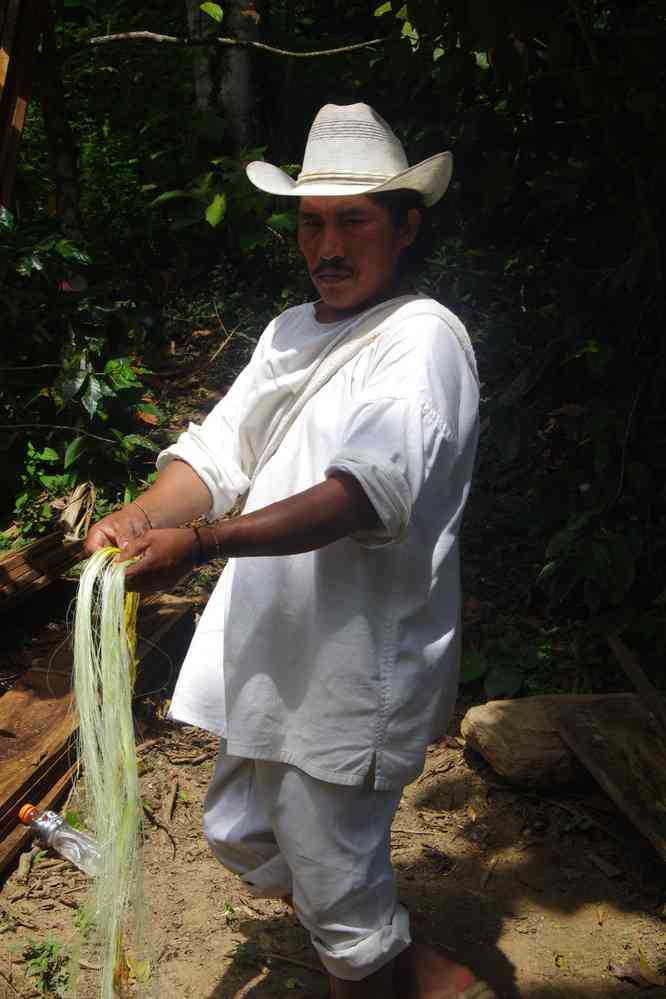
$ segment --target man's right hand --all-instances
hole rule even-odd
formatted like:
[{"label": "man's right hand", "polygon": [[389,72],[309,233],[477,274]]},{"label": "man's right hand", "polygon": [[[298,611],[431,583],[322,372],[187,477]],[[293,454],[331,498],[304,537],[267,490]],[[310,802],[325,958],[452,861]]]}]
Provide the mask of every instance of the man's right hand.
[{"label": "man's right hand", "polygon": [[132,541],[140,537],[151,528],[148,518],[141,508],[132,503],[108,515],[93,525],[90,529],[84,543],[84,550],[89,555],[104,547],[115,547],[123,550]]},{"label": "man's right hand", "polygon": [[103,547],[111,546],[124,549],[133,541],[141,537],[149,530],[176,527],[208,513],[212,503],[210,491],[190,465],[181,460],[173,460],[160,472],[155,482],[135,501],[95,523],[89,531],[84,544],[85,551],[89,555]]}]

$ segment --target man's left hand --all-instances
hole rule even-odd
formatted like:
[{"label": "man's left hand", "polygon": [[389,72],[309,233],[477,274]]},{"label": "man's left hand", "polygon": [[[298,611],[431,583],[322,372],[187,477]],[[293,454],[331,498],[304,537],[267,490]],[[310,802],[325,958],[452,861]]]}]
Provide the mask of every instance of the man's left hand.
[{"label": "man's left hand", "polygon": [[142,536],[131,541],[124,547],[117,559],[121,562],[138,557],[138,561],[128,567],[126,574],[127,589],[145,593],[171,590],[186,574],[193,566],[198,550],[197,538],[193,528],[165,528],[146,531]]}]

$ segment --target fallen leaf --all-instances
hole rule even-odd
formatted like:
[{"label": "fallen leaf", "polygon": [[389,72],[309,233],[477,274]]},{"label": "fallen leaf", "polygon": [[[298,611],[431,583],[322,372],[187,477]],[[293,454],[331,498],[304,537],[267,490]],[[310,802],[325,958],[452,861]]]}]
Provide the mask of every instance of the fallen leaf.
[{"label": "fallen leaf", "polygon": [[151,413],[138,409],[137,408],[136,413],[137,418],[144,423],[151,425],[157,425],[159,422],[159,417],[152,413]]},{"label": "fallen leaf", "polygon": [[470,804],[467,809],[467,814],[470,819],[474,824],[478,818],[478,814],[474,806]]},{"label": "fallen leaf", "polygon": [[599,926],[602,926],[605,920],[606,916],[606,911],[602,906],[598,906],[596,910],[597,922]]},{"label": "fallen leaf", "polygon": [[294,978],[290,978],[286,981],[285,985],[287,989],[294,990],[302,987],[302,983],[298,979]]},{"label": "fallen leaf", "polygon": [[149,959],[138,959],[131,953],[127,953],[126,957],[129,976],[129,980],[134,980],[143,985],[149,981],[151,972]]},{"label": "fallen leaf", "polygon": [[554,962],[557,968],[563,969],[567,967],[567,961],[564,955],[558,952],[554,952]]},{"label": "fallen leaf", "polygon": [[241,17],[242,16],[250,18],[257,24],[260,22],[261,18],[260,14],[255,10],[250,9],[240,10]]}]

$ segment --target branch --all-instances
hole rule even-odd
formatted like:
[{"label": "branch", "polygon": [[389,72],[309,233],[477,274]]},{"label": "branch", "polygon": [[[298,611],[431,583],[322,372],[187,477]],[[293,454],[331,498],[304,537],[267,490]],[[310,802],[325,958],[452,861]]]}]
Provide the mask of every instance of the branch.
[{"label": "branch", "polygon": [[73,426],[63,425],[54,425],[39,423],[26,423],[22,424],[0,425],[0,431],[12,431],[18,429],[55,429],[73,431],[79,435],[89,437],[107,443],[117,445],[119,441],[97,435]]},{"label": "branch", "polygon": [[226,37],[211,36],[206,38],[181,37],[165,35],[149,31],[133,31],[89,38],[78,46],[62,50],[59,57],[67,59],[88,49],[119,42],[147,42],[157,44],[167,44],[187,47],[216,45],[220,46],[253,48],[281,56],[297,58],[314,58],[322,56],[331,56],[358,50],[384,43],[389,39],[385,37],[330,49],[314,51],[298,51],[286,50],[255,41]]}]

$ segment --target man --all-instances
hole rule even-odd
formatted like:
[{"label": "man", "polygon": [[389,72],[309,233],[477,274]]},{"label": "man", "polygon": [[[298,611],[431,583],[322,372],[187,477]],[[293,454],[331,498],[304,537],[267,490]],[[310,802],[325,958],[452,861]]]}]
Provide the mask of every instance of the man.
[{"label": "man", "polygon": [[[444,152],[410,168],[401,145],[385,121],[366,105],[324,106],[312,125],[298,181],[264,162],[248,165],[248,178],[263,191],[299,198],[298,243],[320,298],[282,313],[265,331],[248,366],[201,426],[193,425],[157,459],[160,475],[140,500],[101,521],[89,532],[89,551],[108,543],[123,547],[123,557],[142,556],[127,572],[128,585],[141,590],[167,588],[190,564],[221,556],[230,559],[197,629],[172,700],[171,717],[219,733],[223,745],[205,805],[204,830],[214,852],[257,895],[289,897],[330,976],[331,995],[340,999],[376,995],[436,999],[490,999],[492,992],[467,969],[410,942],[408,913],[398,904],[388,834],[404,786],[421,772],[427,743],[449,719],[457,684],[460,598],[457,536],[472,472],[478,429],[478,382],[472,347],[460,322],[444,306],[411,292],[407,265],[419,238],[423,209],[442,197],[451,176],[450,154]],[[243,516],[218,521],[244,495]],[[205,514],[211,527],[180,527]]]}]

